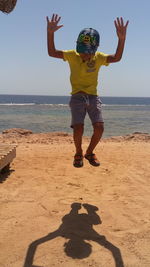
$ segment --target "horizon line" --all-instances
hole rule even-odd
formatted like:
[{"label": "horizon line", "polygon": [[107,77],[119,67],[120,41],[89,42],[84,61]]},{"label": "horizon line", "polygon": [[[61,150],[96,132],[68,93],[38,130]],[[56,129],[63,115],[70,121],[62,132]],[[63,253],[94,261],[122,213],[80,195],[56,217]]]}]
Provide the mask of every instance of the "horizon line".
[{"label": "horizon line", "polygon": [[[72,94],[68,95],[54,95],[42,94],[44,95],[40,94],[0,94],[0,95],[7,96],[11,95],[16,96],[43,96],[58,97],[70,97],[71,95]],[[114,97],[118,98],[116,97],[129,98],[150,98],[150,96],[109,96],[99,95],[97,96],[104,97]]]}]

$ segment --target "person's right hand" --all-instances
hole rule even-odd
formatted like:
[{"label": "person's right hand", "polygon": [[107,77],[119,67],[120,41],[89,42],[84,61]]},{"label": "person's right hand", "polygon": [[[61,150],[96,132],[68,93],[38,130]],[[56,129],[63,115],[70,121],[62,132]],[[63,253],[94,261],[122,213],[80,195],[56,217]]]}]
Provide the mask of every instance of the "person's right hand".
[{"label": "person's right hand", "polygon": [[62,25],[57,25],[59,22],[61,18],[61,16],[60,18],[57,14],[53,14],[51,20],[49,20],[48,16],[46,17],[47,21],[47,28],[49,32],[54,32],[58,30],[60,28],[64,26]]}]

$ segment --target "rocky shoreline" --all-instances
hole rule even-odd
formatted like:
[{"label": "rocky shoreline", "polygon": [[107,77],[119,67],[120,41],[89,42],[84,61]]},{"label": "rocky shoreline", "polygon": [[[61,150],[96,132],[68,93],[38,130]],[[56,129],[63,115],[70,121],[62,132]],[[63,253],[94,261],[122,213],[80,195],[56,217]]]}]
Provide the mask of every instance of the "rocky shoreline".
[{"label": "rocky shoreline", "polygon": [[[31,130],[19,128],[11,128],[13,129],[8,129],[3,131],[0,135],[0,142],[3,143],[17,143],[15,144],[24,143],[32,143],[30,144],[37,143],[41,143],[45,144],[58,143],[64,141],[71,143],[73,142],[72,136],[73,135],[65,132],[58,132],[38,133],[33,133]],[[102,142],[121,142],[123,141],[150,142],[150,135],[149,133],[135,132],[134,133],[125,135],[126,136],[115,136],[107,138],[102,138]],[[84,140],[89,140],[89,137],[84,137]]]}]

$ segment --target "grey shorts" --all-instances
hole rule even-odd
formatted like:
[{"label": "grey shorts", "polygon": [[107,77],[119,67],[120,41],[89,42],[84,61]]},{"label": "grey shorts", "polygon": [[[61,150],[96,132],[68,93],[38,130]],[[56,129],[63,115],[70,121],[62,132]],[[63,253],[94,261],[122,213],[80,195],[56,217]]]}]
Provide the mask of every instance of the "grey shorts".
[{"label": "grey shorts", "polygon": [[96,123],[97,122],[103,122],[101,106],[102,103],[99,96],[91,95],[90,95],[79,93],[80,94],[76,94],[72,95],[69,103],[71,111],[72,117],[71,127],[72,127],[77,124],[84,124],[84,120],[86,115],[87,112],[91,120],[92,124]]}]

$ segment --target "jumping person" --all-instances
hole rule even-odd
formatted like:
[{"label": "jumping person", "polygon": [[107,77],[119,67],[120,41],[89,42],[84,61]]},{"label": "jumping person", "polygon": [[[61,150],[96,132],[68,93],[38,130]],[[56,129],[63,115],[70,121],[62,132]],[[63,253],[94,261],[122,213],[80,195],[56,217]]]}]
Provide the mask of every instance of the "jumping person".
[{"label": "jumping person", "polygon": [[[111,63],[117,62],[121,60],[124,48],[125,41],[126,37],[126,32],[129,20],[125,24],[122,17],[118,18],[114,21],[118,38],[118,45],[115,54],[109,55],[101,52],[97,52],[100,40],[99,33],[95,29],[91,28],[86,28],[81,31],[77,39],[76,46],[76,50],[58,50],[55,48],[54,37],[54,33],[64,25],[58,25],[61,18],[57,14],[53,14],[52,18],[50,20],[47,16],[47,32],[48,52],[49,56],[62,59],[69,62],[70,70],[70,80],[72,88],[70,103],[70,106],[72,117],[71,127],[73,128],[73,137],[76,150],[73,163],[74,167],[83,167],[83,158],[87,159],[91,165],[99,167],[100,163],[95,154],[93,153],[96,146],[99,142],[102,136],[104,129],[104,124],[102,116],[101,106],[101,102],[100,98],[97,93],[98,75],[99,70],[102,65],[108,66],[110,62]],[[84,120],[87,112],[92,122],[93,128],[93,134],[89,145],[84,156],[83,157],[82,142],[82,138],[84,130]]]}]

